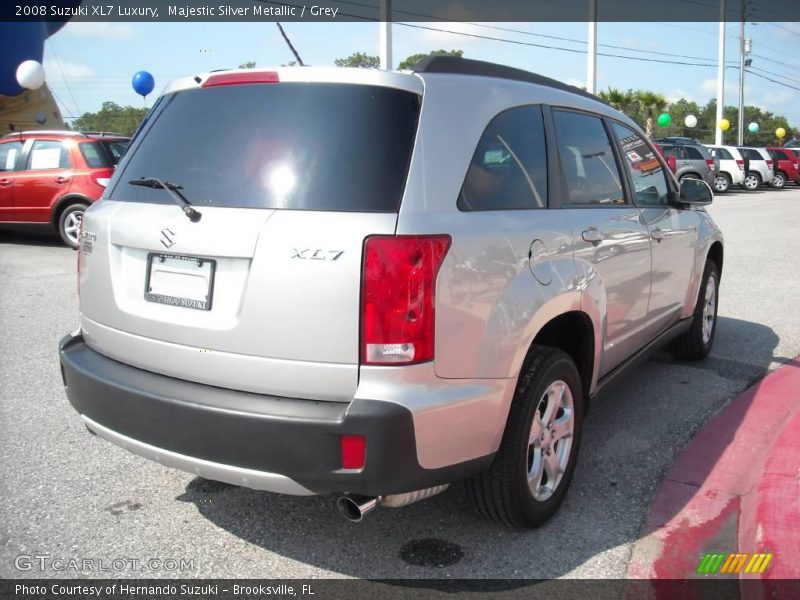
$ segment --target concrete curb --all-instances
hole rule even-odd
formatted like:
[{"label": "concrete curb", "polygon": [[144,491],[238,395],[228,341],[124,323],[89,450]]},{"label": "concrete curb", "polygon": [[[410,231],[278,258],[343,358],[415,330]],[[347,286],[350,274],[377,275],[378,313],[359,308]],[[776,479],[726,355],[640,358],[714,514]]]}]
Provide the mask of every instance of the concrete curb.
[{"label": "concrete curb", "polygon": [[627,574],[633,578],[650,578],[737,577],[733,575],[699,575],[696,571],[705,553],[773,552],[771,567],[762,575],[739,574],[740,578],[759,578],[763,579],[800,578],[800,562],[795,559],[800,553],[800,493],[800,360],[799,356],[741,394],[702,429],[679,457],[659,485],[641,536],[634,546]]}]

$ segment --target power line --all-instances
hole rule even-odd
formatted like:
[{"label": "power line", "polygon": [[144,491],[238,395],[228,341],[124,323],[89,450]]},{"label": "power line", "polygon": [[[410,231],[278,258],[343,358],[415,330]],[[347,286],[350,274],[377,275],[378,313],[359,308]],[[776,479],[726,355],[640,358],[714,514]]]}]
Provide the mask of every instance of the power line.
[{"label": "power line", "polygon": [[[78,103],[66,79],[56,50],[51,38],[48,37],[47,40],[59,71],[66,87],[70,97],[77,112],[82,112]],[[44,27],[44,23],[42,23],[42,27]]]},{"label": "power line", "polygon": [[765,76],[751,70],[748,70],[749,73],[762,79],[764,79],[785,87],[798,91],[800,91],[800,87],[796,87],[774,79]]},{"label": "power line", "polygon": [[752,66],[748,68],[748,71],[752,71],[753,69],[758,70],[769,75],[774,75],[772,76],[780,77],[786,80],[794,82],[800,84],[800,80],[790,77],[786,75],[769,71],[760,67],[754,67]]}]

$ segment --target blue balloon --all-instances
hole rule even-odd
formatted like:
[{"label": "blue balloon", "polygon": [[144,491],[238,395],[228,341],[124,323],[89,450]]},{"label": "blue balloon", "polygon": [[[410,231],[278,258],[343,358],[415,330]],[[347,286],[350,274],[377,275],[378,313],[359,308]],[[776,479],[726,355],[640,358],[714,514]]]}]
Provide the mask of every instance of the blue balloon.
[{"label": "blue balloon", "polygon": [[146,96],[153,91],[155,85],[155,81],[151,73],[144,71],[140,71],[135,73],[132,79],[132,86],[135,92],[140,95]]},{"label": "blue balloon", "polygon": [[35,116],[35,119],[38,124],[42,125],[46,122],[47,118],[47,116],[42,112],[37,112]]}]

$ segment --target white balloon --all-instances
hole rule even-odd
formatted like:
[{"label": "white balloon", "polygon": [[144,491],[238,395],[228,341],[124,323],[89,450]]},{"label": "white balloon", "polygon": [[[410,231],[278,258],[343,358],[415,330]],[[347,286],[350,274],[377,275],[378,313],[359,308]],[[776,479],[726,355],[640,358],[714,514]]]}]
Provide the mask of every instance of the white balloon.
[{"label": "white balloon", "polygon": [[43,67],[38,61],[32,60],[26,60],[19,65],[16,71],[16,79],[20,86],[32,90],[37,89],[43,85],[45,81],[45,73]]},{"label": "white balloon", "polygon": [[697,117],[693,115],[688,115],[685,119],[685,123],[686,127],[692,128],[696,126],[698,122]]}]

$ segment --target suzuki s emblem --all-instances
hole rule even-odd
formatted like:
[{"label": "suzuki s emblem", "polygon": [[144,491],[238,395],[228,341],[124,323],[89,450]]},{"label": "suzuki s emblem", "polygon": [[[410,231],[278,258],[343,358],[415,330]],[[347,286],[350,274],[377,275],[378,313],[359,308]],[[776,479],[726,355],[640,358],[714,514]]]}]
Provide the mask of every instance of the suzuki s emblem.
[{"label": "suzuki s emblem", "polygon": [[176,235],[172,230],[168,228],[161,229],[161,242],[164,247],[168,249],[172,247],[175,243],[174,239]]}]

